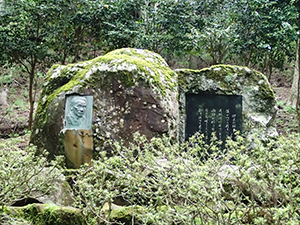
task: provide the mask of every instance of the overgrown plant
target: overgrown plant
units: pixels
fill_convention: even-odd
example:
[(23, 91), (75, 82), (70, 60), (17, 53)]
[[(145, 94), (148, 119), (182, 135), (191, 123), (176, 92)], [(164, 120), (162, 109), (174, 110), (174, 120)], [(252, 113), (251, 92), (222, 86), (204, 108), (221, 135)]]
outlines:
[[(189, 143), (172, 145), (168, 139), (153, 138), (149, 143), (144, 137), (136, 136), (135, 143), (127, 147), (117, 142), (110, 144), (115, 154), (111, 157), (101, 154), (100, 159), (94, 162), (93, 167), (80, 169), (77, 177), (74, 181), (77, 192), (77, 199), (76, 206), (82, 208), (87, 217), (93, 218), (95, 224), (113, 224), (114, 204), (121, 204), (132, 208), (129, 224), (139, 223), (146, 224), (299, 224), (299, 197), (300, 189), (298, 184), (299, 176), (299, 135), (294, 135), (287, 137), (280, 137), (276, 140), (271, 140), (267, 143), (263, 143), (258, 139), (251, 141), (238, 136), (236, 141), (228, 140), (225, 150), (219, 150), (217, 142), (208, 145), (204, 143), (201, 136), (194, 136)], [(108, 205), (109, 210), (103, 211), (103, 205)], [(138, 205), (140, 210), (135, 210)]]
[(20, 149), (15, 143), (4, 141), (0, 143), (0, 212), (4, 210), (4, 206), (13, 205), (16, 201), (21, 201), (30, 197), (35, 193), (35, 198), (37, 194), (44, 195), (48, 193), (52, 190), (52, 181), (60, 175), (59, 171), (56, 167), (61, 163), (61, 159), (59, 158), (51, 163), (47, 162), (46, 157), (42, 156), (36, 156), (36, 148), (32, 146), (27, 147), (24, 149)]
[(25, 219), (21, 218), (14, 218), (4, 213), (0, 213), (0, 220), (1, 224), (10, 225), (28, 225), (29, 223)]

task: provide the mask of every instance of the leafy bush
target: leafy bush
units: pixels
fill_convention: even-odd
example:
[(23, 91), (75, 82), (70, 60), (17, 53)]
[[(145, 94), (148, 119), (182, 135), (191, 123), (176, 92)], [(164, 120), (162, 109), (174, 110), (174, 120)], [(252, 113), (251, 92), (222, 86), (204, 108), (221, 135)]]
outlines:
[(15, 144), (12, 137), (10, 141), (1, 141), (0, 144), (0, 212), (3, 211), (3, 206), (12, 205), (16, 202), (32, 197), (33, 193), (47, 194), (52, 189), (51, 185), (52, 181), (59, 175), (59, 170), (55, 169), (57, 164), (60, 163), (60, 158), (50, 164), (44, 156), (36, 156), (36, 147), (31, 146), (21, 149), (16, 143)]
[[(118, 142), (109, 142), (114, 154), (108, 158), (105, 153), (101, 153), (99, 159), (94, 161), (92, 167), (84, 166), (75, 172), (69, 171), (71, 175), (75, 194), (75, 206), (83, 211), (87, 224), (185, 224), (299, 224), (300, 216), (299, 206), (300, 200), (299, 176), (300, 172), (299, 134), (294, 134), (287, 137), (280, 136), (276, 139), (270, 139), (266, 142), (262, 142), (258, 137), (250, 140), (237, 135), (236, 141), (228, 140), (225, 149), (219, 150), (217, 141), (209, 145), (205, 144), (201, 135), (195, 135), (188, 143), (174, 144), (166, 138), (153, 138), (150, 142), (144, 137), (137, 135), (134, 142), (128, 147)], [(50, 165), (43, 157), (35, 157), (35, 147), (28, 147), (22, 150), (12, 142), (2, 141), (0, 145), (0, 211), (0, 223), (12, 224), (16, 223), (23, 224), (21, 219), (12, 218), (3, 211), (3, 206), (12, 204), (16, 201), (26, 197), (36, 190), (47, 193), (51, 187), (49, 181), (59, 175), (54, 164)], [(49, 172), (46, 177), (41, 175), (46, 167)]]
[[(103, 153), (91, 168), (83, 167), (78, 172), (78, 176), (74, 181), (77, 192), (76, 206), (82, 209), (87, 216), (94, 219), (94, 223), (111, 223), (115, 204), (120, 204), (128, 206), (141, 206), (138, 213), (132, 209), (130, 221), (145, 224), (299, 224), (300, 217), (299, 212), (300, 191), (299, 184), (299, 135), (294, 134), (286, 138), (280, 137), (276, 140), (271, 140), (267, 143), (260, 142), (258, 137), (255, 141), (250, 141), (238, 136), (236, 141), (228, 140), (225, 151), (218, 150), (218, 142), (207, 146), (200, 135), (194, 136), (189, 143), (172, 145), (168, 139), (153, 138), (150, 143), (143, 137), (137, 136), (134, 144), (127, 147), (120, 143), (110, 143), (115, 153), (113, 157), (108, 157)], [(108, 204), (110, 210), (102, 211), (103, 206)]]
[(0, 220), (1, 224), (10, 225), (29, 225), (29, 222), (22, 218), (14, 218), (4, 213), (0, 213)]

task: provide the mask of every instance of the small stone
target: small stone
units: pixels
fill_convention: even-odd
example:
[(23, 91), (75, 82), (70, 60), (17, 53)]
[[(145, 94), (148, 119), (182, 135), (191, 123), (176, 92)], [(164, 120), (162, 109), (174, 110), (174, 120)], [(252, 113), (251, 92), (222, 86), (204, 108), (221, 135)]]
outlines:
[(7, 89), (3, 89), (1, 90), (0, 88), (0, 106), (3, 105), (1, 106), (6, 106), (7, 104)]

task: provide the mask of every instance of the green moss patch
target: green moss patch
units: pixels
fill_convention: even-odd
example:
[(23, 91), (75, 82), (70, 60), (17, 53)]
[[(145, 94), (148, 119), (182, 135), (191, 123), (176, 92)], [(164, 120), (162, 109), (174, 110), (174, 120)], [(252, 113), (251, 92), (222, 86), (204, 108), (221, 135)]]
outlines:
[(178, 78), (178, 82), (180, 87), (183, 92), (188, 92), (211, 91), (221, 94), (240, 94), (247, 89), (247, 91), (252, 92), (256, 99), (260, 99), (269, 100), (273, 101), (275, 97), (274, 93), (265, 76), (261, 73), (255, 70), (252, 70), (246, 67), (235, 66), (229, 65), (216, 65), (209, 68), (205, 68), (201, 70), (193, 70), (185, 69), (177, 70)]
[[(120, 206), (112, 205), (111, 209), (110, 209), (108, 204), (104, 204), (103, 209), (102, 207), (101, 211), (106, 219), (107, 221), (111, 221), (117, 223), (131, 224), (132, 223), (132, 219), (134, 218), (135, 224), (139, 224), (138, 222), (141, 217), (145, 211), (145, 209), (141, 206)], [(105, 222), (104, 222), (100, 224), (105, 224)]]
[[(107, 71), (110, 76), (114, 76), (116, 79), (120, 80), (125, 87), (132, 87), (141, 81), (146, 84), (153, 88), (158, 87), (157, 92), (164, 95), (166, 94), (166, 88), (173, 90), (177, 85), (176, 79), (176, 75), (168, 66), (161, 56), (152, 52), (146, 50), (134, 49), (127, 48), (113, 51), (103, 56), (97, 58), (93, 60), (93, 63), (100, 68), (103, 67), (108, 66)], [(106, 72), (102, 68), (101, 72)], [(98, 77), (99, 81), (102, 78)]]
[(80, 210), (72, 207), (60, 207), (55, 205), (43, 204), (32, 204), (27, 206), (19, 207), (6, 207), (7, 209), (3, 212), (12, 218), (19, 218), (27, 221), (33, 224), (38, 225), (53, 225), (51, 224), (60, 225), (82, 225), (86, 224), (84, 217)]

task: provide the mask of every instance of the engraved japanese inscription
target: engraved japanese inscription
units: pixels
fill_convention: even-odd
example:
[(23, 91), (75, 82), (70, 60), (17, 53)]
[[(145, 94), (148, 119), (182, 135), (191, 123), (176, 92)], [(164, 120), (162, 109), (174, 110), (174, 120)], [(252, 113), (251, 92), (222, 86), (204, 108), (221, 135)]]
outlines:
[(91, 129), (92, 119), (92, 112), (93, 96), (69, 95), (71, 96), (67, 96), (65, 106), (65, 129)]
[(213, 134), (214, 133), (218, 139), (224, 142), (228, 136), (234, 137), (235, 131), (242, 131), (242, 96), (238, 95), (223, 95), (209, 94), (204, 92), (197, 94), (186, 94), (186, 136), (186, 140), (197, 132), (204, 134), (205, 143), (209, 143)]

